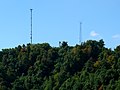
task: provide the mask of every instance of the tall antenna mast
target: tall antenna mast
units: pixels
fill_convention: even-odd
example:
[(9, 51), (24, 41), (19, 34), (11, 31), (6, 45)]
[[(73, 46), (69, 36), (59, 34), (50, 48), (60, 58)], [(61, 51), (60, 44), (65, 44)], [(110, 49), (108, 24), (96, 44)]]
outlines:
[(80, 27), (79, 38), (79, 44), (81, 44), (82, 40), (82, 22), (80, 22)]
[(32, 10), (34, 9), (30, 9), (31, 13), (31, 34), (30, 35), (31, 43), (32, 45)]

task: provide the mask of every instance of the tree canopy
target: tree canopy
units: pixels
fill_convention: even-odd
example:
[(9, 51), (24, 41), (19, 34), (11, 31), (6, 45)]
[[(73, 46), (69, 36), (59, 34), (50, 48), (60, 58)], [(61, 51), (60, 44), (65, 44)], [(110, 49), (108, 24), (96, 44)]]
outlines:
[(104, 46), (104, 41), (102, 40), (97, 41), (93, 40), (89, 40), (79, 45), (74, 46), (70, 46), (66, 43), (68, 42), (64, 42), (58, 47), (52, 47), (47, 43), (39, 44), (35, 44), (19, 45), (18, 47), (7, 49), (3, 49), (0, 53), (0, 90), (114, 90), (119, 90), (120, 88), (120, 46), (118, 46), (113, 50), (109, 49)]

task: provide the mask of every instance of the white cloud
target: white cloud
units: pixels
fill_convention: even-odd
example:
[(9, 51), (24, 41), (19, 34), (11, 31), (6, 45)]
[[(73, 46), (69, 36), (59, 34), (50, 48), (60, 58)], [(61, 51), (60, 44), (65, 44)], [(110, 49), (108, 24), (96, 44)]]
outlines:
[(114, 35), (111, 37), (114, 39), (120, 39), (120, 35), (118, 34)]
[(90, 34), (90, 36), (95, 37), (99, 35), (99, 34), (94, 31), (91, 31)]

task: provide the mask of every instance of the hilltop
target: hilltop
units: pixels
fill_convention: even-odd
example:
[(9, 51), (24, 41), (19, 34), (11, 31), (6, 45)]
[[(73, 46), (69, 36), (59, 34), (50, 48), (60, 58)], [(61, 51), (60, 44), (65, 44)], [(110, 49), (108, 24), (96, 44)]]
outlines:
[(0, 90), (103, 90), (101, 89), (108, 90), (114, 90), (112, 89), (119, 90), (120, 88), (120, 46), (117, 46), (116, 49), (112, 50), (104, 47), (104, 41), (102, 40), (97, 41), (93, 40), (89, 40), (79, 45), (73, 46), (69, 46), (66, 42), (62, 42), (62, 44), (58, 47), (51, 47), (48, 43), (38, 44), (34, 44), (20, 45), (17, 47), (9, 49), (3, 49), (0, 53)]

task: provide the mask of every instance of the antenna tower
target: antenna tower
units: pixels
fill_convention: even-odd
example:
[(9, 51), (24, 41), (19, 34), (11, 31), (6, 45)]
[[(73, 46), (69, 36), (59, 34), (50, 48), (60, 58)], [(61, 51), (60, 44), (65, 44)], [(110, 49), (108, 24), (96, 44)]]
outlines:
[(30, 35), (31, 43), (32, 45), (32, 10), (34, 9), (30, 9), (31, 15), (31, 34)]
[(79, 38), (79, 44), (81, 44), (82, 40), (82, 22), (80, 22), (80, 27)]

